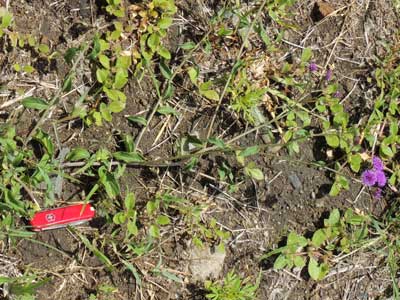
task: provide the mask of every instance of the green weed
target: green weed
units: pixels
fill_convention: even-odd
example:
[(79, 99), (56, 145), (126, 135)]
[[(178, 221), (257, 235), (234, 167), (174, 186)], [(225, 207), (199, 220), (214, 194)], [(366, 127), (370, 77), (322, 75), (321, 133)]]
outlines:
[(223, 283), (208, 281), (205, 282), (205, 288), (208, 292), (206, 296), (207, 299), (216, 300), (252, 300), (256, 299), (257, 285), (253, 285), (249, 283), (250, 278), (242, 279), (231, 270), (224, 278)]

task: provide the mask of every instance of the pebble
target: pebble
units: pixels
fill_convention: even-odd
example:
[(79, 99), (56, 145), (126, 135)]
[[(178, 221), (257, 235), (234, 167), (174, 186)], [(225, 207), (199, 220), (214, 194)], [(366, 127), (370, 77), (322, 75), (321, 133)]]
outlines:
[(299, 178), (296, 174), (292, 173), (292, 174), (288, 176), (289, 180), (291, 184), (295, 190), (301, 190), (302, 188), (302, 184)]

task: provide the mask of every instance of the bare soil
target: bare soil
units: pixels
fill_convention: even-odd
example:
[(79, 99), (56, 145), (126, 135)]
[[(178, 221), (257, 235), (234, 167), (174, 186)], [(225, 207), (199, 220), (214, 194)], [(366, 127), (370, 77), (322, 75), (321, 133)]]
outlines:
[[(184, 172), (179, 168), (130, 168), (122, 179), (121, 186), (127, 186), (135, 192), (139, 206), (143, 206), (158, 191), (170, 187), (180, 191), (191, 201), (199, 203), (214, 203), (210, 214), (233, 235), (227, 246), (227, 253), (221, 277), (233, 268), (239, 275), (257, 278), (260, 268), (262, 273), (258, 299), (314, 299), (385, 299), (390, 282), (388, 274), (378, 261), (372, 261), (362, 253), (356, 253), (346, 259), (330, 277), (320, 283), (311, 282), (303, 273), (273, 272), (270, 262), (260, 262), (259, 257), (276, 246), (289, 231), (307, 232), (313, 230), (330, 209), (351, 207), (367, 213), (380, 214), (392, 195), (388, 191), (383, 202), (378, 204), (366, 193), (359, 194), (362, 185), (353, 181), (349, 190), (334, 198), (328, 195), (333, 178), (325, 171), (300, 162), (328, 159), (322, 144), (303, 144), (299, 155), (290, 158), (284, 150), (274, 153), (266, 151), (256, 162), (266, 176), (265, 182), (247, 181), (228, 197), (221, 193), (226, 187), (203, 175), (217, 178), (216, 167), (219, 160), (218, 154), (202, 158), (197, 174)], [(188, 266), (187, 252), (189, 247), (184, 236), (178, 233), (164, 242), (160, 248), (164, 265), (185, 279), (182, 285), (153, 274), (148, 270), (157, 265), (160, 256), (153, 252), (136, 263), (143, 275), (143, 287), (140, 292), (132, 275), (118, 266), (111, 273), (66, 228), (37, 234), (34, 239), (42, 243), (23, 240), (9, 250), (8, 255), (19, 258), (21, 269), (42, 272), (53, 279), (38, 290), (38, 299), (83, 300), (104, 284), (111, 284), (119, 290), (112, 296), (117, 299), (205, 299), (202, 283), (192, 282)], [(341, 1), (331, 2), (337, 12), (315, 23), (311, 17), (315, 1), (298, 1), (291, 11), (295, 29), (287, 31), (283, 41), (286, 53), (297, 59), (304, 47), (313, 47), (316, 62), (321, 66), (333, 68), (334, 80), (338, 81), (348, 109), (356, 119), (370, 109), (377, 91), (373, 84), (374, 58), (383, 55), (383, 42), (391, 42), (399, 27), (399, 18), (389, 0)], [(78, 0), (68, 1), (28, 1), (14, 0), (10, 4), (19, 31), (33, 34), (56, 50), (62, 52), (93, 35), (98, 21), (105, 19), (100, 9), (101, 1)], [(173, 156), (175, 141), (189, 133), (204, 137), (215, 108), (215, 103), (206, 103), (182, 84), (177, 85), (176, 95), (171, 101), (181, 113), (180, 119), (156, 115), (143, 137), (140, 147), (141, 151), (154, 159)], [(93, 150), (105, 147), (111, 150), (119, 149), (114, 135), (124, 133), (137, 136), (140, 128), (128, 123), (125, 116), (149, 111), (157, 100), (150, 78), (146, 77), (139, 82), (132, 78), (125, 90), (128, 99), (126, 111), (114, 116), (112, 123), (87, 128), (79, 121), (72, 121), (57, 128), (59, 146), (72, 148), (77, 145)], [(35, 95), (49, 98), (67, 70), (61, 57), (49, 62), (38, 57), (31, 57), (29, 51), (19, 58), (12, 49), (3, 50), (0, 54), (2, 66), (2, 84), (14, 94), (21, 87), (28, 89), (33, 86)], [(179, 8), (177, 15), (186, 19), (172, 26), (169, 42), (171, 52), (181, 40), (200, 38), (195, 28), (206, 29), (206, 20), (221, 4), (216, 1), (182, 1), (176, 1)], [(246, 125), (229, 112), (223, 104), (214, 127), (214, 135), (223, 134), (228, 140), (244, 130)], [(215, 50), (210, 58), (196, 57), (197, 63), (212, 73), (224, 68), (234, 58), (237, 45), (233, 45), (231, 54)], [(60, 199), (59, 204), (80, 200), (90, 189), (90, 179), (81, 178), (83, 185), (66, 184), (64, 199)], [(14, 62), (31, 62), (39, 71), (37, 78), (13, 78), (10, 67)], [(38, 115), (19, 110), (17, 128), (20, 135), (25, 137), (38, 119)], [(89, 236), (98, 237), (110, 232), (100, 210), (100, 217), (81, 229)], [(253, 133), (240, 146), (263, 142), (259, 133)], [(71, 108), (78, 95), (72, 94), (62, 101), (66, 108)], [(52, 120), (64, 117), (64, 109), (58, 109), (51, 115)], [(42, 127), (54, 137), (54, 131), (49, 121)], [(166, 121), (168, 126), (161, 136), (157, 137)], [(13, 115), (14, 106), (5, 110), (6, 114)], [(268, 28), (270, 35), (276, 34), (275, 28)], [(265, 17), (267, 28), (270, 21)], [(88, 76), (83, 68), (83, 77)], [(179, 65), (179, 55), (175, 59)], [(59, 250), (51, 249), (43, 243)]]

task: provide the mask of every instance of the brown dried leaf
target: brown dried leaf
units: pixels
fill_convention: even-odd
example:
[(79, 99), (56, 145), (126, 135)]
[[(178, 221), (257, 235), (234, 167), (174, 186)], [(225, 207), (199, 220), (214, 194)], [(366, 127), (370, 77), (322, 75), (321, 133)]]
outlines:
[(335, 10), (330, 4), (322, 1), (318, 1), (316, 4), (318, 8), (319, 11), (323, 17), (325, 17), (333, 13)]

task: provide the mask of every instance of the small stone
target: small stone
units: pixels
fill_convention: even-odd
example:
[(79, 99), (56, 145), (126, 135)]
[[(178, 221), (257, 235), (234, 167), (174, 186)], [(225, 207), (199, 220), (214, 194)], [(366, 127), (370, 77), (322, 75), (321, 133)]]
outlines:
[(296, 174), (292, 173), (294, 174), (289, 175), (288, 177), (291, 184), (295, 190), (300, 190), (302, 188), (302, 184), (299, 178)]
[(203, 282), (209, 278), (217, 278), (222, 270), (226, 254), (218, 251), (211, 253), (210, 249), (207, 246), (203, 249), (194, 246), (190, 251), (190, 256), (191, 260), (189, 268), (195, 281), (199, 281)]

